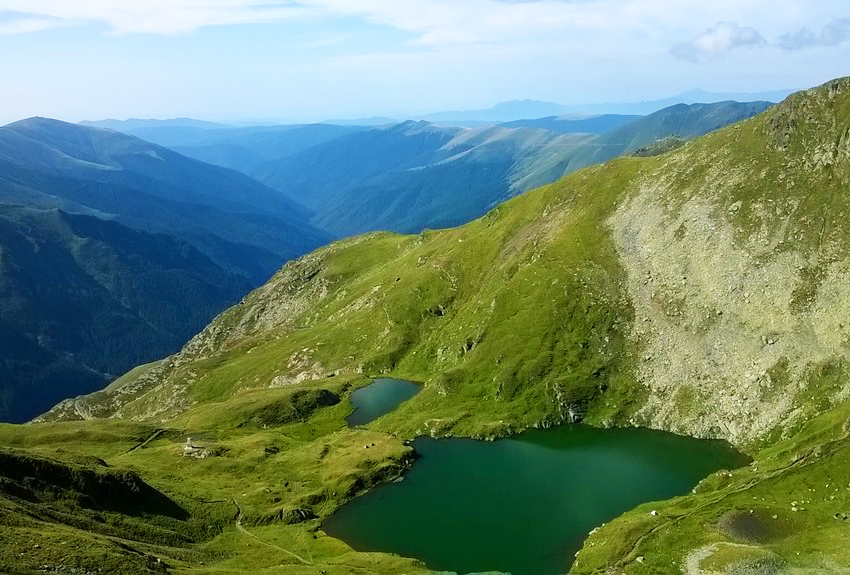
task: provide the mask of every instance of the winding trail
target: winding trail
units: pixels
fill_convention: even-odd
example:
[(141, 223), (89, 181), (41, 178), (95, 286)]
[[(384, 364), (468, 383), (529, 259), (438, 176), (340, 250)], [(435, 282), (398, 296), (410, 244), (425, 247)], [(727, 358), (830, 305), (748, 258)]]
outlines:
[(232, 503), (237, 507), (237, 515), (235, 519), (235, 525), (237, 530), (241, 533), (253, 539), (261, 544), (287, 554), (305, 565), (313, 566), (314, 563), (305, 559), (299, 555), (291, 551), (270, 543), (264, 541), (253, 534), (243, 527), (242, 522), (243, 514), (243, 510), (236, 500), (232, 499)]

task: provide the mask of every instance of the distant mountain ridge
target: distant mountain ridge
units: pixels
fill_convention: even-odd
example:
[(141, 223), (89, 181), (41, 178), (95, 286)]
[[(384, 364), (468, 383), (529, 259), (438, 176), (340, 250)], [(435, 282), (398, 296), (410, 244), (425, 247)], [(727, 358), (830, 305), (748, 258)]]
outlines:
[(126, 120), (109, 119), (93, 121), (80, 121), (79, 125), (98, 128), (112, 129), (116, 131), (126, 132), (137, 129), (159, 127), (184, 127), (202, 129), (219, 129), (233, 127), (226, 124), (188, 118), (160, 119), (144, 119), (130, 118)]
[(771, 105), (767, 102), (743, 103), (723, 102), (714, 104), (679, 105), (624, 123), (622, 117), (600, 119), (620, 126), (600, 134), (562, 133), (531, 127), (492, 126), (468, 129), (410, 121), (388, 127), (357, 131), (260, 166), (249, 174), (315, 211), (312, 222), (341, 236), (382, 229), (407, 233), (462, 224), (486, 212), (496, 204), (525, 191), (553, 181), (574, 170), (634, 151), (669, 136), (692, 138), (759, 113)]
[(530, 118), (538, 118), (565, 114), (569, 112), (569, 108), (563, 105), (545, 101), (526, 99), (500, 102), (491, 108), (474, 110), (436, 112), (415, 117), (414, 120), (422, 120), (434, 123), (438, 123), (446, 121), (485, 121), (499, 123)]
[(168, 147), (188, 157), (250, 174), (261, 164), (279, 159), (308, 148), (366, 128), (359, 126), (342, 126), (330, 124), (310, 124), (217, 129), (186, 127), (155, 126), (128, 130), (127, 133), (156, 144)]
[[(472, 128), (443, 126), (423, 121), (411, 121), (375, 128), (318, 124), (219, 129), (196, 128), (189, 126), (150, 126), (127, 131), (191, 157), (241, 171), (313, 210), (312, 224), (341, 236), (379, 229), (407, 232), (458, 225), (479, 216), (499, 202), (534, 187), (554, 181), (570, 171), (640, 149), (668, 137), (688, 139), (763, 111), (770, 103), (721, 102), (714, 104), (675, 105), (645, 117), (609, 114), (577, 119), (566, 116), (551, 116)], [(522, 101), (500, 105), (501, 112), (552, 111), (556, 105), (544, 102)]]
[(794, 91), (789, 89), (750, 93), (740, 92), (713, 92), (696, 89), (672, 97), (646, 101), (627, 103), (609, 103), (574, 105), (568, 107), (569, 113), (598, 114), (632, 114), (647, 115), (678, 104), (716, 103), (726, 101), (742, 102), (765, 101), (772, 103), (779, 103)]
[(0, 387), (0, 420), (25, 421), (63, 397), (102, 388), (115, 376), (137, 364), (152, 361), (174, 351), (213, 316), (262, 282), (286, 261), (330, 240), (330, 236), (307, 223), (310, 211), (241, 173), (186, 158), (172, 151), (115, 131), (88, 127), (34, 117), (0, 128)]
[(412, 119), (441, 123), (484, 121), (499, 123), (538, 119), (546, 117), (563, 116), (567, 119), (579, 120), (586, 116), (609, 115), (647, 115), (677, 104), (715, 103), (723, 101), (752, 102), (757, 101), (780, 102), (794, 91), (787, 89), (753, 93), (737, 92), (712, 92), (699, 89), (695, 89), (671, 97), (640, 102), (572, 104), (568, 105), (536, 100), (517, 100), (498, 103), (491, 108), (474, 110), (440, 112), (416, 116)]
[(638, 120), (643, 116), (637, 115), (604, 114), (580, 119), (575, 119), (568, 115), (562, 115), (543, 117), (535, 119), (524, 119), (507, 122), (500, 124), (507, 128), (526, 127), (544, 129), (559, 133), (583, 133), (604, 134), (622, 126)]
[(261, 282), (284, 261), (329, 240), (329, 236), (306, 223), (309, 213), (305, 208), (241, 173), (189, 159), (170, 150), (114, 131), (92, 128), (41, 118), (33, 118), (0, 127), (0, 201), (47, 208), (58, 207), (77, 213), (94, 213), (142, 230), (170, 233), (190, 241), (220, 264), (230, 267), (256, 282)]

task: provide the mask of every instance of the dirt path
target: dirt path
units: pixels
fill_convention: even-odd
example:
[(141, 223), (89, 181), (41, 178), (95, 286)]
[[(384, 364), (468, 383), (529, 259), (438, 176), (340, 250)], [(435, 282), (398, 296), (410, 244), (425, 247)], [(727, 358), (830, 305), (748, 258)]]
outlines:
[(130, 448), (126, 453), (129, 453), (135, 450), (140, 448), (144, 448), (148, 443), (156, 439), (163, 434), (167, 430), (163, 429), (157, 429), (156, 431), (141, 442)]
[(235, 499), (231, 500), (237, 509), (237, 515), (235, 521), (236, 529), (241, 533), (253, 539), (261, 544), (284, 553), (294, 558), (303, 564), (313, 566), (314, 563), (305, 559), (297, 554), (291, 551), (270, 543), (263, 541), (243, 527), (242, 523), (243, 511), (241, 507)]

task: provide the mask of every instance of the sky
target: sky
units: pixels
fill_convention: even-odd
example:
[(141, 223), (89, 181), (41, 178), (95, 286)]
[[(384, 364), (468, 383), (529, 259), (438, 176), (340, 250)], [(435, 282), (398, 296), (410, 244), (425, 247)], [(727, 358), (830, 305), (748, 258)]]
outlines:
[(104, 119), (191, 117), (216, 121), (263, 119), (299, 121), (380, 116), (403, 118), (431, 112), (487, 108), (501, 101), (529, 98), (567, 104), (650, 101), (693, 90), (748, 92), (807, 88), (850, 73), (850, 4), (845, 0), (131, 0), (0, 0), (0, 124), (36, 115), (71, 121)]

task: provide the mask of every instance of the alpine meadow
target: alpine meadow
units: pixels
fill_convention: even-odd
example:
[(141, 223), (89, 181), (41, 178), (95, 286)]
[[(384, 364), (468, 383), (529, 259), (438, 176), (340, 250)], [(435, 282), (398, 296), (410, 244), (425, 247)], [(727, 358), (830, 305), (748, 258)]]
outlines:
[(0, 64), (8, 83), (0, 139), (0, 572), (16, 575), (394, 575), (433, 574), (592, 575), (850, 575), (850, 76), (850, 17), (836, 0), (738, 3), (648, 0), (413, 0), (409, 3), (176, 0), (172, 5), (0, 0), (0, 47), (16, 57)]

